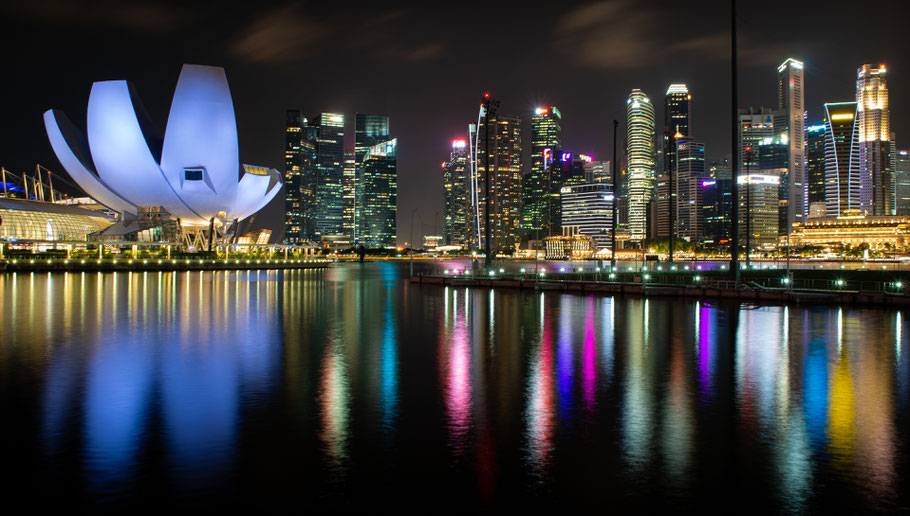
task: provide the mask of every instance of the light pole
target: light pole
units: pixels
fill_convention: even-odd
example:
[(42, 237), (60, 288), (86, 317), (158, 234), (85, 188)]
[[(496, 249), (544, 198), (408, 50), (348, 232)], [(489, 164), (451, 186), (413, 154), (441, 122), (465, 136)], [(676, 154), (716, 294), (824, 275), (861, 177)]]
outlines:
[(611, 165), (611, 176), (613, 195), (613, 200), (611, 208), (611, 249), (610, 272), (615, 272), (616, 264), (616, 239), (617, 217), (617, 212), (618, 192), (616, 170), (617, 165), (616, 156), (618, 121), (614, 119), (613, 124), (613, 157)]
[(739, 259), (738, 213), (739, 203), (738, 181), (739, 177), (738, 162), (738, 134), (739, 130), (738, 111), (737, 51), (736, 14), (736, 0), (731, 0), (731, 117), (732, 121), (731, 144), (731, 164), (732, 170), (731, 193), (733, 210), (731, 214), (731, 233), (732, 237), (731, 248), (731, 275), (733, 280), (737, 282), (740, 280)]
[(418, 208), (414, 208), (411, 213), (410, 230), (409, 248), (410, 266), (410, 275), (412, 278), (414, 273), (413, 268), (413, 248), (414, 244), (413, 237), (413, 229), (414, 215), (418, 210)]

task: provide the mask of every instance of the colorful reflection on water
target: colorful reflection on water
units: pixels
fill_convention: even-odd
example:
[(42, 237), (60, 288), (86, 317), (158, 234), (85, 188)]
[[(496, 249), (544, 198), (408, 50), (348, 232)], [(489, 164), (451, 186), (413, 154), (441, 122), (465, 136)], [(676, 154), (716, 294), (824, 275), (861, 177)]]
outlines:
[(67, 503), (230, 500), (274, 503), (298, 500), (324, 507), (368, 507), (384, 499), (415, 506), (424, 499), (445, 500), (446, 506), (486, 509), (509, 506), (600, 506), (649, 511), (667, 507), (694, 507), (726, 500), (777, 511), (872, 509), (890, 511), (907, 509), (907, 441), (910, 377), (905, 312), (847, 307), (755, 307), (653, 298), (648, 299), (408, 285), (404, 267), (387, 264), (344, 265), (327, 271), (253, 271), (208, 273), (0, 274), (0, 406), (5, 414), (1, 450), (20, 479), (9, 492), (54, 491), (53, 499)]

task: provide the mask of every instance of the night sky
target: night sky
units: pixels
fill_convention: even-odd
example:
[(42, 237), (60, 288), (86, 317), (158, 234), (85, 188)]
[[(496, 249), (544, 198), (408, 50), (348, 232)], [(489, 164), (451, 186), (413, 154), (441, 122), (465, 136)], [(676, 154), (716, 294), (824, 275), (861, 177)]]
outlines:
[[(625, 98), (632, 88), (641, 88), (656, 102), (659, 128), (663, 118), (662, 99), (670, 82), (685, 82), (693, 96), (693, 137), (705, 142), (708, 159), (729, 156), (729, 3), (720, 1), (682, 2), (615, 0), (600, 2), (371, 2), (366, 8), (355, 2), (281, 2), (264, 0), (243, 3), (88, 0), (1, 0), (3, 77), (0, 83), (0, 164), (15, 172), (33, 171), (36, 162), (63, 173), (46, 139), (41, 115), (47, 108), (61, 108), (81, 128), (92, 81), (124, 78), (133, 82), (161, 133), (182, 62), (225, 66), (238, 118), (242, 162), (283, 169), (284, 110), (297, 107), (310, 116), (323, 111), (342, 111), (349, 117), (348, 144), (352, 149), (354, 112), (389, 114), (393, 135), (399, 139), (399, 242), (408, 240), (411, 211), (416, 208), (414, 236), (433, 233), (436, 212), (440, 233), (442, 202), (440, 163), (447, 158), (451, 139), (464, 136), (467, 123), (476, 117), (480, 95), (487, 90), (502, 101), (500, 112), (521, 115), (525, 124), (536, 105), (557, 105), (562, 113), (565, 150), (610, 159), (612, 118), (624, 123)], [(806, 62), (806, 98), (810, 124), (822, 121), (822, 102), (854, 100), (856, 68), (865, 63), (887, 63), (892, 125), (900, 149), (910, 145), (908, 49), (904, 2), (875, 1), (869, 15), (857, 13), (858, 2), (812, 1), (739, 2), (740, 60), (740, 106), (776, 107), (776, 66), (789, 56)], [(280, 195), (259, 218), (280, 228), (283, 199)]]

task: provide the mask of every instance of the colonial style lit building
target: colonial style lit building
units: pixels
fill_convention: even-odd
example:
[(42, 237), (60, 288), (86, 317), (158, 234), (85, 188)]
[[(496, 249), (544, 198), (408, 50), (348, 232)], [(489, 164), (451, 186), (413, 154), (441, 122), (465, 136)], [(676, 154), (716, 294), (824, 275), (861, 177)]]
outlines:
[(815, 219), (794, 226), (790, 239), (791, 246), (827, 246), (836, 247), (855, 246), (866, 243), (874, 250), (886, 248), (889, 243), (892, 248), (902, 248), (910, 243), (910, 216), (865, 216), (854, 211), (848, 215)]
[(558, 236), (545, 237), (546, 252), (545, 259), (552, 260), (560, 260), (565, 259), (580, 260), (593, 258), (596, 251), (596, 244), (594, 238), (589, 235), (581, 234), (578, 227), (563, 227), (563, 234)]

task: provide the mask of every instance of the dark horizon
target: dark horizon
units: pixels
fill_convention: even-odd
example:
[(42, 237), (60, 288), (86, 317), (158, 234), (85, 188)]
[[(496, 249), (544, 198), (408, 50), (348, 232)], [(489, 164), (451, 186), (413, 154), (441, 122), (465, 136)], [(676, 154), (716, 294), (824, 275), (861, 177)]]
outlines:
[[(485, 23), (476, 19), (481, 8), (442, 9), (421, 4), (339, 9), (316, 3), (268, 1), (252, 6), (224, 6), (215, 2), (73, 1), (40, 0), (0, 7), (7, 24), (4, 59), (10, 72), (3, 84), (2, 134), (0, 138), (0, 164), (13, 172), (32, 171), (36, 162), (62, 173), (44, 132), (41, 116), (46, 109), (61, 108), (82, 128), (91, 82), (120, 78), (133, 82), (158, 129), (162, 130), (182, 63), (222, 65), (227, 72), (237, 115), (242, 162), (283, 169), (285, 110), (299, 109), (308, 116), (332, 110), (347, 115), (346, 139), (352, 140), (354, 112), (389, 114), (392, 134), (400, 141), (398, 242), (409, 239), (411, 209), (418, 208), (415, 236), (433, 232), (434, 214), (443, 210), (440, 162), (447, 158), (451, 140), (463, 135), (485, 90), (502, 101), (501, 112), (521, 116), (525, 125), (534, 106), (557, 105), (563, 114), (563, 139), (567, 150), (609, 160), (612, 119), (625, 120), (625, 98), (632, 88), (642, 88), (655, 102), (660, 127), (664, 94), (669, 83), (686, 82), (692, 95), (692, 135), (706, 144), (708, 160), (729, 156), (729, 6), (707, 1), (683, 7), (668, 1), (634, 2), (627, 0), (559, 4), (481, 4), (498, 36), (495, 42), (479, 38)], [(822, 121), (822, 103), (855, 99), (855, 70), (864, 63), (887, 64), (892, 126), (899, 149), (908, 147), (908, 104), (898, 92), (907, 90), (900, 17), (890, 16), (837, 33), (853, 9), (845, 2), (801, 2), (797, 14), (776, 17), (763, 6), (739, 3), (740, 107), (776, 107), (776, 66), (791, 56), (806, 64), (806, 101), (809, 125)], [(283, 208), (280, 195), (263, 213), (261, 221), (279, 222)], [(470, 61), (486, 51), (490, 57)]]

